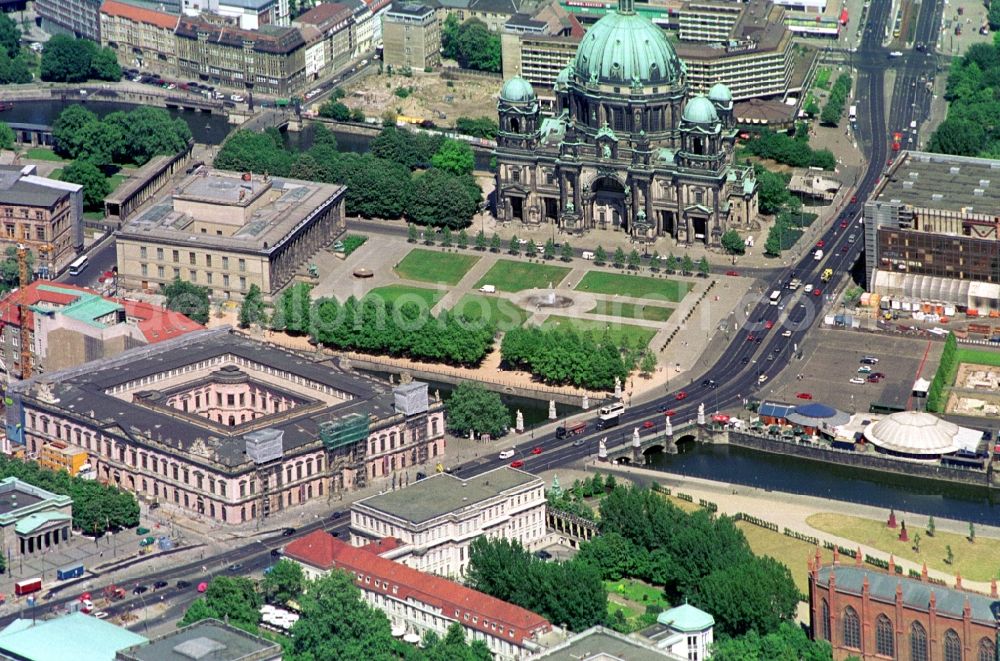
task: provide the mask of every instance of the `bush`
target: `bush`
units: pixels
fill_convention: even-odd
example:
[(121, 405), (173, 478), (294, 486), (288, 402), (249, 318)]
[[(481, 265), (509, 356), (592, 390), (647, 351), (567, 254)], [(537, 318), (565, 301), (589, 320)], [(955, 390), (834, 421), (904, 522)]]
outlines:
[(832, 89), (828, 100), (821, 113), (821, 122), (826, 125), (837, 126), (844, 112), (844, 106), (851, 90), (852, 84), (852, 80), (849, 73), (843, 73), (837, 79)]

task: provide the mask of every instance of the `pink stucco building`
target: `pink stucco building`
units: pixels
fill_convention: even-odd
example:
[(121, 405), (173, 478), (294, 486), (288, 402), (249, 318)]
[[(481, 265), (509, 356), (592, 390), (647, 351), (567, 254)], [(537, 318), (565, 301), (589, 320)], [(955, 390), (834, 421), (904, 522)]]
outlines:
[(297, 354), (222, 329), (191, 334), (153, 346), (131, 350), (113, 359), (48, 374), (18, 385), (13, 397), (24, 429), (25, 451), (35, 458), (46, 441), (67, 441), (87, 450), (98, 479), (135, 492), (142, 500), (172, 505), (222, 522), (237, 523), (253, 520), (316, 498), (325, 498), (381, 480), (413, 480), (418, 465), (435, 465), (445, 449), (443, 404), (429, 399), (426, 384), (415, 382), (395, 387), (342, 369), (329, 357)]

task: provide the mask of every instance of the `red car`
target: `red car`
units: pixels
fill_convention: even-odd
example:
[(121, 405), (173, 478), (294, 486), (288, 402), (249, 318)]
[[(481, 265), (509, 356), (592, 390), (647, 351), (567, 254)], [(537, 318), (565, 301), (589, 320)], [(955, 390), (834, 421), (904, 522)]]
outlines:
[(840, 224), (840, 229), (845, 229), (849, 226), (848, 225), (847, 221), (842, 221)]
[(516, 460), (510, 463), (510, 467), (515, 468), (521, 468), (525, 465), (523, 460)]
[(653, 422), (648, 420), (647, 420), (642, 425), (644, 429), (651, 429), (655, 426)]
[(731, 271), (727, 271), (726, 274), (728, 276), (739, 276), (739, 274), (738, 272), (734, 270), (729, 270)]
[(817, 297), (821, 296), (822, 294), (822, 290), (817, 288), (813, 290), (813, 295)]
[(755, 337), (753, 334), (748, 334), (747, 338), (746, 339), (747, 342), (754, 342), (756, 338)]
[(680, 400), (685, 400), (688, 395), (685, 391), (681, 391), (676, 394), (675, 399), (679, 401)]
[(676, 411), (671, 409), (664, 412), (664, 414), (666, 417), (670, 417), (675, 415)]
[(102, 284), (106, 282), (111, 281), (115, 278), (116, 273), (110, 270), (102, 273), (97, 282), (102, 283)]
[(800, 399), (807, 400), (812, 400), (813, 398), (812, 394), (807, 392), (801, 392), (796, 394), (796, 397)]
[(543, 450), (542, 449), (541, 447), (536, 447), (531, 450), (531, 454), (536, 455), (537, 455), (541, 454)]
[(854, 194), (851, 198), (851, 203), (856, 203), (857, 201), (857, 196), (855, 195)]
[(846, 253), (849, 252), (849, 245), (846, 245), (842, 247), (841, 251), (842, 253)]
[(774, 322), (770, 320), (769, 320), (765, 322), (765, 328), (769, 330), (773, 328), (774, 324)]
[(825, 240), (818, 240), (816, 244), (816, 248), (820, 249), (824, 248), (825, 244)]

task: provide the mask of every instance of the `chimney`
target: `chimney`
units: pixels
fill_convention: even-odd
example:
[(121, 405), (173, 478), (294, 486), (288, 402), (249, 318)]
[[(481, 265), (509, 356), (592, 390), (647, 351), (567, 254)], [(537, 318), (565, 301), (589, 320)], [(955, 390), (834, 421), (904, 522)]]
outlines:
[(833, 549), (833, 562), (834, 566), (839, 565), (839, 551), (837, 546), (835, 545)]
[(960, 572), (956, 573), (955, 581), (955, 585), (956, 589), (962, 589), (962, 581), (961, 577)]
[[(860, 545), (857, 550), (857, 553), (855, 557), (855, 563), (857, 567), (861, 567), (863, 559), (862, 553)], [(865, 580), (867, 581), (867, 575)]]
[(921, 574), (921, 581), (926, 583), (928, 580), (928, 571), (927, 567), (926, 562), (924, 562), (922, 567)]
[(891, 554), (890, 557), (888, 567), (888, 572), (891, 574), (895, 574), (895, 568), (894, 555)]

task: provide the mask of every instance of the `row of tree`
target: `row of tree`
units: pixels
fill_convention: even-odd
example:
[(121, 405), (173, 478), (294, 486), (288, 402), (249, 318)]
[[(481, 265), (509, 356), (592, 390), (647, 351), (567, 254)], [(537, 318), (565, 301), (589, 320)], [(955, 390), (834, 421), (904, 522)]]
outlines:
[(462, 68), (498, 73), (501, 69), (501, 40), (498, 34), (490, 31), (487, 25), (479, 19), (471, 19), (461, 23), (456, 14), (450, 13), (442, 25), (441, 34), (441, 50), (443, 58), (456, 60)]
[[(687, 276), (694, 274), (696, 270), (702, 277), (710, 274), (710, 266), (706, 257), (702, 257), (696, 265), (688, 254), (679, 259), (672, 254), (662, 256), (655, 250), (649, 257), (647, 266), (652, 271), (656, 272), (662, 270), (669, 274), (680, 273)], [(594, 265), (602, 266), (609, 263), (615, 268), (627, 268), (631, 270), (638, 270), (642, 264), (642, 257), (636, 249), (627, 254), (619, 246), (609, 258), (606, 250), (600, 244), (594, 251)]]
[(408, 356), (416, 359), (459, 365), (477, 365), (491, 349), (495, 332), (492, 322), (470, 319), (463, 315), (443, 311), (435, 318), (425, 307), (413, 302), (388, 301), (376, 296), (369, 296), (359, 300), (352, 296), (342, 303), (331, 297), (312, 301), (310, 285), (300, 282), (286, 289), (277, 301), (270, 322), (272, 329), (295, 335), (309, 335), (316, 343), (342, 350), (354, 350), (393, 356)]
[(272, 567), (259, 584), (245, 577), (218, 577), (212, 580), (203, 596), (192, 603), (177, 626), (186, 626), (208, 618), (219, 619), (248, 632), (259, 634), (260, 607), (264, 602), (282, 604), (293, 600), (299, 605), (300, 618), (291, 629), (291, 636), (283, 641), (283, 658), (293, 661), (317, 661), (323, 659), (369, 659), (373, 661), (491, 661), (492, 656), (486, 644), (479, 640), (467, 645), (463, 627), (455, 622), (442, 639), (432, 632), (426, 634), (419, 649), (393, 637), (389, 620), (382, 611), (367, 604), (353, 581), (353, 575), (343, 571), (336, 571), (314, 580), (307, 580), (299, 564), (282, 559)]
[(66, 158), (85, 160), (99, 167), (106, 167), (113, 163), (143, 165), (156, 155), (172, 155), (186, 149), (191, 133), (186, 123), (180, 119), (172, 119), (165, 109), (143, 106), (127, 112), (120, 111), (111, 113), (101, 118), (82, 105), (72, 105), (60, 113), (53, 125), (53, 140), (56, 153)]
[(829, 97), (821, 112), (820, 119), (823, 124), (833, 126), (837, 126), (844, 112), (844, 106), (850, 94), (852, 86), (852, 79), (850, 73), (846, 72), (839, 75), (830, 92)]
[(769, 159), (796, 167), (818, 167), (828, 171), (836, 168), (836, 160), (832, 152), (828, 149), (813, 150), (808, 143), (808, 130), (805, 124), (800, 123), (797, 128), (795, 136), (791, 137), (784, 133), (776, 133), (768, 129), (764, 129), (758, 132), (755, 137), (745, 143), (745, 148), (752, 154), (758, 157)]
[(372, 218), (396, 219), (404, 217), (417, 224), (457, 228), (467, 226), (480, 206), (482, 192), (471, 173), (474, 163), (471, 147), (462, 141), (387, 127), (372, 142), (368, 154), (343, 153), (338, 151), (335, 138), (326, 127), (316, 127), (313, 145), (309, 150), (296, 154), (285, 150), (278, 131), (270, 130), (262, 133), (239, 131), (227, 140), (214, 161), (216, 166), (228, 170), (267, 172), (273, 175), (347, 185), (345, 203), (348, 214)]
[(501, 356), (504, 363), (511, 368), (527, 370), (543, 379), (546, 383), (565, 384), (594, 389), (613, 388), (616, 378), (623, 381), (634, 367), (642, 350), (636, 348), (621, 347), (614, 343), (609, 333), (596, 337), (597, 333), (579, 333), (572, 329), (543, 329), (534, 327), (509, 329), (501, 342)]
[(511, 414), (498, 393), (488, 390), (480, 384), (469, 381), (464, 381), (458, 385), (445, 402), (447, 424), (452, 433), (459, 437), (464, 437), (471, 433), (480, 436), (487, 433), (493, 438), (498, 438), (504, 435), (511, 425)]
[(73, 500), (73, 526), (87, 534), (97, 535), (109, 530), (118, 530), (137, 526), (139, 522), (139, 506), (134, 495), (115, 487), (73, 476), (64, 470), (55, 471), (43, 468), (34, 462), (27, 462), (12, 457), (0, 456), (0, 479), (15, 477), (27, 483), (57, 494), (69, 495)]
[(78, 83), (93, 79), (109, 81), (119, 81), (122, 77), (122, 71), (119, 65), (114, 51), (106, 47), (101, 47), (92, 40), (62, 35), (56, 35), (46, 42), (42, 55), (40, 73), (43, 81), (52, 82)]
[(939, 364), (928, 390), (926, 407), (929, 412), (943, 412), (946, 408), (948, 397), (948, 390), (951, 385), (958, 367), (958, 346), (954, 333), (949, 332), (944, 344)]
[[(995, 36), (995, 44), (982, 43), (971, 46), (963, 57), (953, 60), (944, 97), (949, 101), (947, 118), (937, 127), (928, 144), (929, 151), (956, 155), (1000, 158), (1000, 123), (996, 119), (1000, 114), (1000, 99), (988, 91), (996, 88), (1000, 77), (1000, 38)], [(1000, 2), (993, 2), (990, 9), (1000, 12)]]

